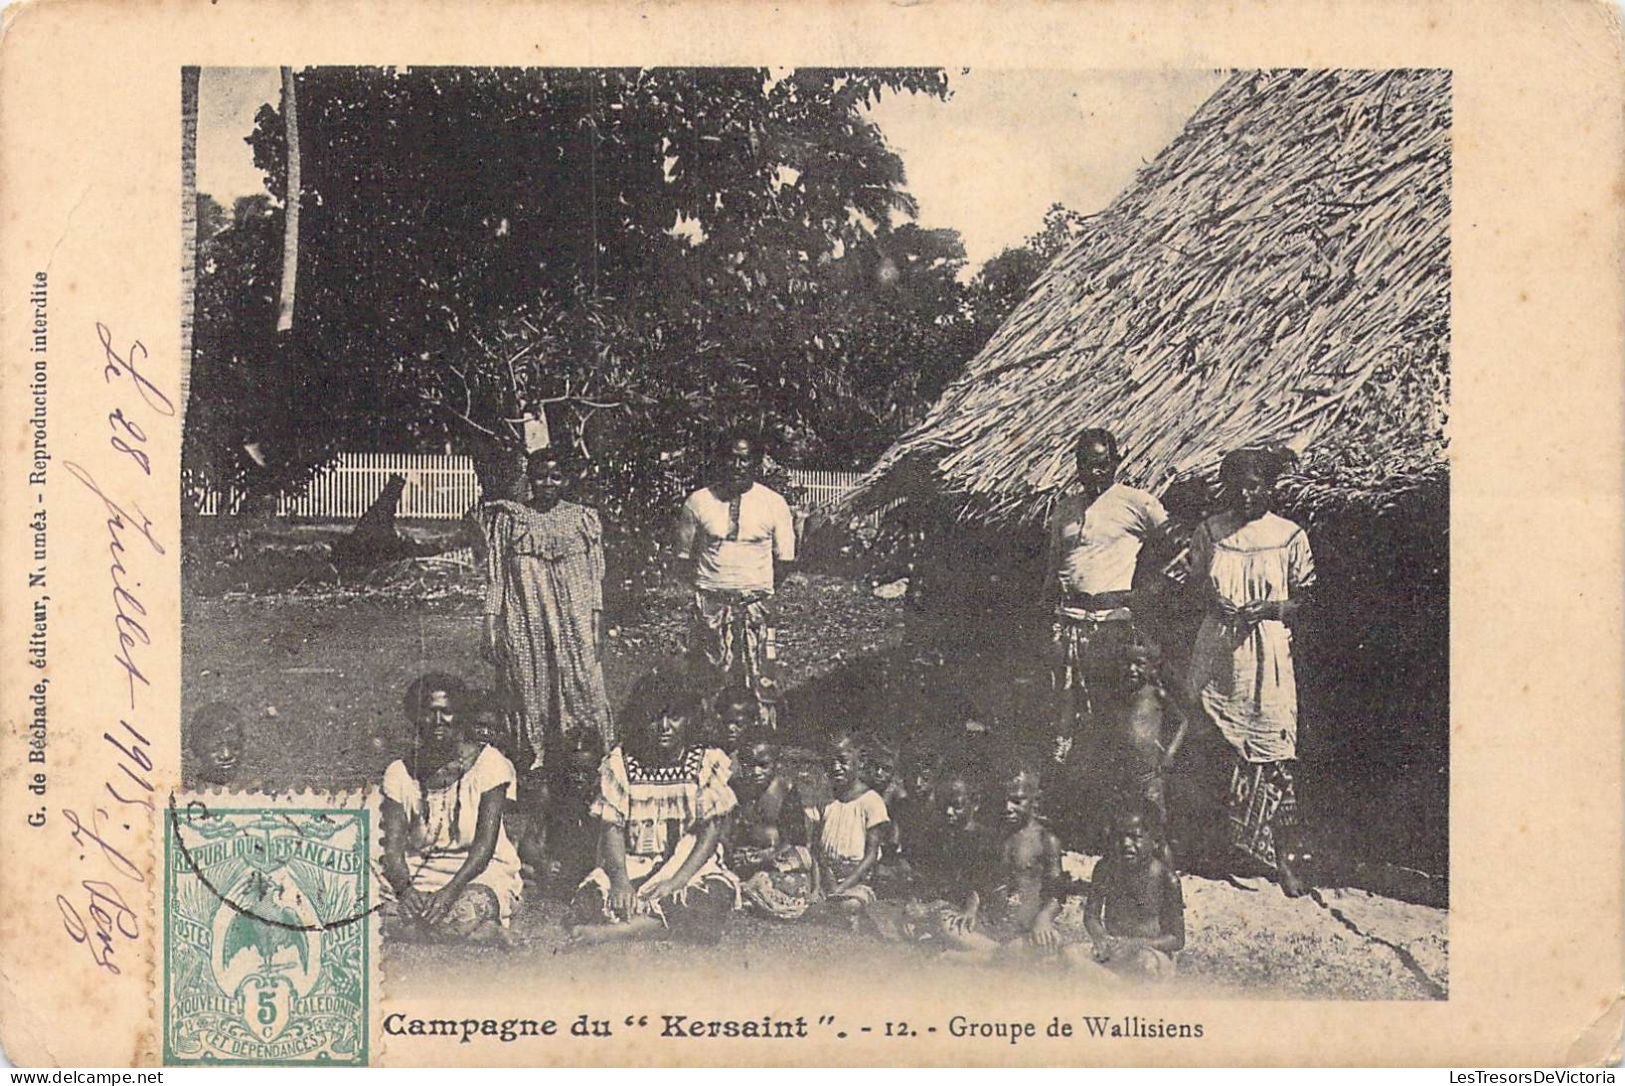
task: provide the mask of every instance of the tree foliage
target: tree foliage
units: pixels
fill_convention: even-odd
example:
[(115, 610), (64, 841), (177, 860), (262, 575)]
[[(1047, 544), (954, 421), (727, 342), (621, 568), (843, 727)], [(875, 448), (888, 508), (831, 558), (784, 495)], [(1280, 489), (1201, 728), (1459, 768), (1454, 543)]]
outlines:
[(1045, 266), (1068, 248), (1081, 236), (1087, 217), (1055, 202), (1046, 212), (1039, 231), (1026, 240), (1025, 247), (1035, 253)]
[(199, 246), (225, 229), (230, 225), (227, 213), (220, 203), (207, 193), (200, 193), (196, 195), (197, 217), (197, 238)]
[[(541, 410), (556, 436), (578, 443), (628, 487), (694, 471), (694, 454), (728, 421), (757, 426), (790, 455), (831, 465), (864, 466), (922, 410), (995, 328), (961, 279), (965, 256), (956, 232), (918, 228), (902, 162), (865, 112), (883, 93), (949, 95), (941, 70), (591, 69), (319, 69), (298, 73), (303, 178), (298, 317), (290, 335), (273, 334), (287, 140), (275, 108), (264, 106), (248, 139), (273, 199), (238, 201), (232, 225), (208, 240), (200, 289), (199, 396), (208, 403), (188, 455), (218, 480), (292, 486), (340, 448), (413, 448), (447, 441), (486, 460), (514, 452), (518, 418)], [(264, 469), (242, 451), (249, 444), (268, 458)]]
[(984, 343), (1028, 294), (1043, 271), (1080, 236), (1085, 217), (1056, 202), (1046, 212), (1039, 230), (1025, 239), (1022, 245), (1006, 249), (985, 264), (971, 283), (969, 303), (977, 321), (980, 343)]

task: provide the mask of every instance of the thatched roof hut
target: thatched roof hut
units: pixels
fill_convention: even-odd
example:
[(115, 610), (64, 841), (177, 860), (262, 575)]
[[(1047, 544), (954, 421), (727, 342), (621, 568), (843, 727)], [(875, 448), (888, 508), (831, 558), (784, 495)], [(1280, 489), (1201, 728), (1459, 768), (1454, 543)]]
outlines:
[(1042, 523), (1074, 478), (1073, 445), (1079, 428), (1104, 425), (1120, 437), (1125, 480), (1158, 492), (1174, 479), (1210, 475), (1228, 449), (1282, 443), (1301, 453), (1298, 469), (1283, 481), (1282, 512), (1309, 526), (1321, 578), (1314, 614), (1298, 645), (1305, 730), (1301, 749), (1315, 806), (1339, 817), (1323, 829), (1346, 854), (1384, 856), (1439, 874), (1448, 864), (1449, 515), (1445, 420), (1449, 350), (1450, 78), (1446, 71), (1252, 71), (1233, 76), (1198, 110), (1181, 133), (1040, 277), (1032, 291), (924, 419), (885, 454), (852, 502), (862, 507), (905, 496), (937, 533), (933, 585), (957, 607), (987, 608), (993, 619), (965, 624), (986, 638), (1027, 626), (1013, 609), (1036, 600)]
[(923, 420), (886, 453), (870, 476), (866, 500), (884, 500), (926, 485), (962, 516), (979, 521), (1040, 521), (1072, 480), (1072, 437), (1084, 425), (1115, 430), (1125, 451), (1124, 479), (1155, 490), (1178, 475), (1210, 472), (1225, 451), (1244, 445), (1282, 443), (1304, 454), (1301, 470), (1285, 483), (1297, 509), (1346, 502), (1378, 504), (1444, 479), (1449, 297), (1450, 76), (1441, 70), (1245, 72), (1232, 77), (1198, 110), (1181, 133), (1040, 277), (1033, 290)]

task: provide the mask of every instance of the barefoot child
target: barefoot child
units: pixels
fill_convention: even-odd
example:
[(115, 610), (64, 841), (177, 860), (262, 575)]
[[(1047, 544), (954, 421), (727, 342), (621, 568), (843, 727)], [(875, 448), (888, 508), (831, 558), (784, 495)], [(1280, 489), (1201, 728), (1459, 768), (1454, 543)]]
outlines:
[(567, 896), (597, 865), (598, 824), (589, 811), (597, 792), (598, 772), (602, 759), (602, 740), (594, 728), (585, 728), (571, 735), (569, 748), (562, 752), (557, 770), (552, 772), (546, 816), (546, 881), (550, 891), (560, 887)]
[(889, 804), (896, 798), (906, 795), (906, 789), (899, 773), (899, 751), (895, 744), (881, 740), (873, 740), (867, 745), (868, 757), (866, 765), (866, 778), (874, 790)]
[(890, 819), (884, 801), (865, 779), (865, 752), (855, 735), (840, 732), (832, 738), (827, 770), (834, 797), (822, 810), (818, 851), (819, 877), (828, 900), (846, 914), (855, 916), (876, 899), (868, 881), (879, 859)]
[(1111, 851), (1095, 866), (1085, 907), (1085, 924), (1093, 944), (1091, 954), (1076, 946), (1069, 951), (1069, 960), (1082, 969), (1114, 979), (1166, 979), (1174, 975), (1174, 956), (1185, 943), (1184, 904), (1179, 879), (1165, 859), (1157, 835), (1156, 815), (1139, 804), (1120, 809), (1112, 819)]
[[(1188, 723), (1176, 700), (1168, 694), (1161, 680), (1161, 653), (1155, 644), (1141, 640), (1126, 647), (1123, 664), (1126, 693), (1123, 707), (1106, 721), (1102, 762), (1106, 777), (1104, 793), (1148, 805), (1162, 821), (1167, 815), (1164, 774), (1176, 757), (1185, 737)], [(1175, 724), (1171, 730), (1167, 727), (1170, 716)]]
[(470, 689), (465, 704), (469, 738), (474, 741), (493, 746), (512, 761), (511, 736), (500, 696), (494, 691), (486, 689)]
[(803, 915), (817, 892), (816, 869), (808, 843), (808, 829), (800, 795), (792, 779), (778, 771), (778, 741), (776, 733), (761, 727), (747, 734), (741, 742), (736, 772), (730, 783), (739, 803), (727, 829), (725, 852), (730, 869), (743, 880), (742, 893), (747, 903), (759, 912), (780, 919), (794, 919)]
[[(471, 688), (465, 695), (462, 714), (468, 738), (473, 742), (493, 747), (512, 762), (514, 757), (514, 746), (502, 695), (491, 689)], [(541, 870), (540, 861), (545, 849), (545, 827), (539, 824), (540, 814), (533, 814), (518, 802), (506, 804), (503, 825), (504, 834), (513, 844), (519, 858), (522, 878), (529, 880), (535, 878)]]
[(808, 842), (806, 820), (799, 793), (792, 778), (779, 772), (777, 733), (760, 728), (746, 734), (742, 740), (730, 785), (739, 803), (730, 822), (726, 835), (726, 853), (730, 869), (742, 876), (752, 875), (764, 869), (784, 847), (806, 846)]
[(900, 753), (896, 743), (875, 739), (869, 744), (865, 775), (870, 785), (885, 803), (890, 819), (882, 830), (882, 849), (873, 880), (876, 886), (884, 892), (905, 888), (911, 876), (911, 869), (906, 857), (900, 812), (911, 807), (910, 796), (899, 769)]
[(896, 827), (899, 843), (906, 843), (905, 859), (914, 867), (916, 856), (928, 848), (928, 839), (935, 831), (940, 822), (940, 806), (937, 795), (938, 784), (944, 770), (944, 759), (939, 753), (911, 746), (905, 753), (899, 784), (882, 794)]
[(983, 895), (991, 894), (999, 882), (999, 838), (980, 821), (981, 795), (968, 770), (954, 769), (943, 773), (935, 783), (936, 808), (915, 821), (911, 864), (923, 899), (905, 907), (906, 935), (964, 950), (957, 937), (974, 930)]

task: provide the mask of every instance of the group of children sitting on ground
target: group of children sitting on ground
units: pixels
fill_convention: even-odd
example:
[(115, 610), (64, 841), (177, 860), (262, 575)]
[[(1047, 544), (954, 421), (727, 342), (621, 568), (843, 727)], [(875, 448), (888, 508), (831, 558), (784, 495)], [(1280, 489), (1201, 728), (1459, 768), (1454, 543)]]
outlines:
[[(824, 732), (822, 775), (806, 761), (807, 746), (763, 725), (755, 695), (741, 687), (705, 700), (688, 682), (657, 671), (639, 684), (624, 712), (621, 742), (605, 756), (596, 736), (580, 736), (554, 756), (541, 835), (517, 805), (514, 766), (500, 750), (501, 718), (496, 701), (447, 675), (424, 675), (408, 689), (404, 706), (417, 734), (413, 750), (384, 771), (382, 881), (393, 933), (403, 937), (501, 942), (523, 889), (517, 840), (539, 836), (546, 841), (538, 883), (569, 892), (571, 940), (580, 943), (671, 937), (714, 942), (739, 907), (781, 921), (825, 923), (928, 945), (957, 960), (1040, 959), (1116, 977), (1166, 978), (1185, 939), (1181, 888), (1165, 842), (1159, 771), (1169, 752), (1159, 711), (1123, 712), (1120, 733), (1090, 761), (1100, 772), (1083, 787), (1111, 801), (1095, 805), (1089, 821), (1066, 785), (1045, 791), (1055, 767), (1016, 755), (990, 765), (988, 758), (900, 750), (880, 736), (838, 726)], [(218, 703), (193, 715), (188, 736), (194, 774), (206, 784), (228, 784), (241, 760), (242, 718)], [(1090, 942), (1072, 945), (1055, 923), (1065, 899), (1079, 889), (1062, 867), (1063, 844), (1103, 853), (1088, 880), (1083, 922)], [(1084, 822), (1108, 828), (1104, 839)]]
[(748, 909), (780, 920), (822, 916), (874, 934), (926, 943), (957, 960), (986, 963), (1002, 958), (1051, 958), (1075, 967), (1148, 978), (1167, 977), (1184, 942), (1183, 898), (1163, 838), (1162, 810), (1135, 793), (1141, 781), (1133, 776), (1108, 813), (1104, 854), (1089, 879), (1083, 920), (1091, 945), (1070, 945), (1055, 923), (1075, 883), (1062, 867), (1063, 846), (1044, 804), (1046, 767), (1037, 759), (1012, 755), (985, 767), (974, 756), (915, 752), (905, 758), (895, 744), (855, 729), (834, 728), (824, 736), (824, 771), (832, 796), (821, 805), (805, 803), (793, 774), (781, 763), (788, 746), (777, 732), (732, 724), (754, 708), (749, 691), (736, 690), (722, 696), (719, 741), (736, 769), (729, 785), (739, 802), (726, 828), (723, 849)]

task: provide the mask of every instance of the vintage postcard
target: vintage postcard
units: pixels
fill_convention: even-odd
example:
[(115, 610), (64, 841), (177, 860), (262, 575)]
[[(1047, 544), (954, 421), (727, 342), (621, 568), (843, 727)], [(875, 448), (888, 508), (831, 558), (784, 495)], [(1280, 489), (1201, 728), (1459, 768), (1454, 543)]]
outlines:
[(0, 28), (0, 338), (4, 374), (0, 1043), (18, 1065), (1325, 1064), (1593, 1066), (1619, 1057), (1622, 1013), (1622, 254), (1625, 152), (1618, 15), (1604, 3), (842, 3), (140, 4), (39, 0), (6, 8)]

